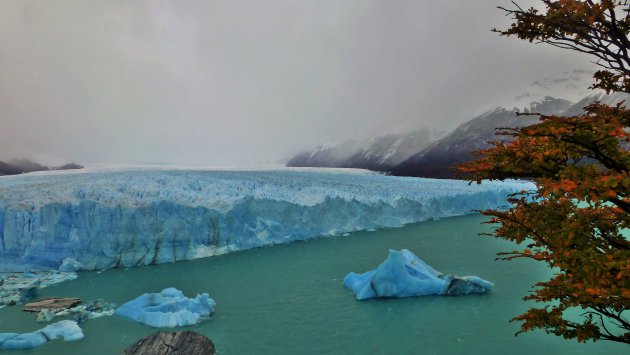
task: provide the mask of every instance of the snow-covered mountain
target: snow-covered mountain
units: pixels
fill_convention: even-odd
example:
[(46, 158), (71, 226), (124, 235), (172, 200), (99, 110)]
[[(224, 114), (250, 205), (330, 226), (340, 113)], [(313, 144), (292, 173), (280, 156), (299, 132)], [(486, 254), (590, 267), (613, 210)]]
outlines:
[(519, 90), (515, 97), (509, 99), (503, 102), (493, 102), (494, 107), (501, 107), (511, 111), (523, 111), (529, 109), (531, 106), (543, 101), (548, 97), (559, 98), (573, 102), (577, 102), (588, 96), (600, 93), (599, 90), (595, 92), (589, 88), (593, 82), (593, 72), (585, 70), (571, 70), (554, 77), (543, 78), (535, 81), (526, 87)]
[[(496, 128), (511, 127), (520, 127), (529, 125), (538, 121), (538, 116), (516, 116), (515, 112), (502, 108), (497, 108), (461, 125), (448, 135), (415, 154), (405, 161), (390, 170), (391, 175), (442, 178), (453, 178), (457, 175), (454, 165), (475, 158), (471, 152), (490, 147), (489, 141), (499, 138), (509, 138), (496, 136)], [(543, 101), (534, 103), (524, 111), (535, 112), (548, 115), (554, 114), (565, 115), (576, 115), (582, 113), (584, 107), (596, 101), (611, 105), (628, 100), (630, 95), (618, 93), (611, 95), (606, 95), (602, 93), (596, 93), (582, 98), (576, 103), (566, 100), (547, 97)]]
[[(448, 135), (415, 154), (400, 164), (390, 170), (391, 174), (401, 176), (416, 176), (438, 178), (455, 178), (455, 171), (452, 165), (470, 160), (474, 157), (471, 152), (490, 147), (487, 142), (497, 138), (494, 130), (499, 127), (520, 127), (529, 125), (538, 121), (538, 116), (517, 116), (514, 111), (500, 107), (483, 114), (461, 125)], [(544, 114), (560, 114), (574, 105), (571, 101), (546, 97), (541, 102), (532, 104), (529, 108), (523, 111), (536, 112)]]
[[(412, 133), (422, 138), (398, 150), (405, 153), (396, 155), (397, 159), (405, 158), (397, 162), (395, 158), (383, 163), (379, 158), (386, 156), (388, 151), (397, 151), (386, 144), (375, 144), (369, 149), (361, 150), (357, 148), (358, 153), (345, 155), (337, 160), (326, 159), (326, 155), (335, 152), (340, 156), (338, 148), (330, 146), (323, 150), (315, 150), (298, 155), (291, 160), (288, 166), (327, 166), (364, 168), (372, 170), (388, 172), (393, 175), (441, 178), (455, 178), (456, 174), (453, 165), (473, 158), (472, 152), (489, 147), (488, 141), (496, 139), (496, 128), (519, 127), (535, 123), (539, 119), (534, 116), (517, 116), (514, 112), (535, 112), (545, 114), (575, 115), (581, 113), (583, 108), (595, 100), (607, 104), (612, 104), (629, 99), (627, 94), (618, 94), (606, 95), (600, 91), (593, 91), (588, 89), (592, 82), (592, 72), (579, 70), (565, 72), (559, 77), (538, 80), (525, 89), (523, 93), (462, 124), (443, 138), (437, 139), (433, 136)], [(387, 135), (373, 139), (373, 143), (382, 141), (395, 140)], [(352, 158), (367, 156), (364, 160)], [(404, 133), (395, 137), (405, 137)]]
[(388, 171), (428, 145), (440, 135), (425, 128), (410, 132), (381, 135), (365, 141), (348, 140), (338, 145), (321, 145), (309, 151), (302, 152), (291, 158), (287, 164), (288, 167), (338, 167), (367, 169), (377, 171)]
[(351, 157), (361, 150), (365, 143), (354, 140), (348, 140), (340, 144), (322, 144), (308, 151), (304, 151), (299, 153), (290, 159), (287, 164), (288, 167), (346, 167), (346, 161)]

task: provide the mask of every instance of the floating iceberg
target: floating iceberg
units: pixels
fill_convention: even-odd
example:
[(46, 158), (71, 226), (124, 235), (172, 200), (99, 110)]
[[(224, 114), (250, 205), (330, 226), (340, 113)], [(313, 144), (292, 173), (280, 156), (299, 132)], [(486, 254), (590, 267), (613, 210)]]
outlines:
[(153, 327), (173, 327), (193, 325), (198, 323), (206, 317), (210, 316), (214, 310), (215, 302), (211, 299), (207, 293), (197, 295), (194, 299), (185, 297), (182, 292), (174, 288), (167, 288), (158, 293), (144, 294), (135, 299), (120, 306), (115, 312), (115, 314)]
[(119, 170), (25, 175), (0, 177), (0, 271), (50, 270), (75, 271), (138, 266), (184, 260), (323, 236), (338, 235), (353, 231), (400, 226), (408, 223), (473, 213), (472, 211), (505, 206), (508, 194), (534, 187), (531, 183), (512, 181), (468, 185), (467, 181), (406, 178), (367, 173), (308, 170), (242, 171), (154, 170)]
[(435, 270), (407, 249), (403, 249), (400, 251), (390, 250), (388, 258), (375, 270), (369, 271), (363, 274), (357, 274), (351, 271), (344, 279), (344, 286), (352, 290), (357, 300), (363, 300), (373, 298), (411, 297), (415, 296), (436, 295), (458, 296), (472, 294), (484, 294), (490, 291), (493, 285), (492, 283), (475, 276), (460, 277), (451, 275), (445, 275)]
[(15, 333), (0, 333), (0, 349), (6, 350), (13, 349), (30, 349), (41, 345), (47, 342), (58, 338), (62, 338), (66, 341), (73, 341), (83, 339), (84, 335), (81, 329), (76, 322), (68, 320), (63, 320), (47, 326), (35, 332), (19, 334)]

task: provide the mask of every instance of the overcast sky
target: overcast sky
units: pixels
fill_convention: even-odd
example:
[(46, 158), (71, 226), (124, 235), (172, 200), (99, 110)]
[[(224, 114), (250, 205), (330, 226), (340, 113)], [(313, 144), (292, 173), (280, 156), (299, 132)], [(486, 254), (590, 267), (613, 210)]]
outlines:
[(530, 85), (531, 81), (575, 68), (591, 69), (587, 58), (565, 51), (497, 36), (489, 29), (508, 26), (509, 20), (496, 6), (510, 4), (500, 0), (401, 1), (337, 0), (289, 1), (274, 0), (256, 1), (136, 1), (2, 0), (0, 4), (0, 156), (16, 156), (32, 151), (88, 164), (170, 163), (177, 164), (231, 164), (278, 161), (298, 151), (322, 143), (422, 126), (448, 130)]

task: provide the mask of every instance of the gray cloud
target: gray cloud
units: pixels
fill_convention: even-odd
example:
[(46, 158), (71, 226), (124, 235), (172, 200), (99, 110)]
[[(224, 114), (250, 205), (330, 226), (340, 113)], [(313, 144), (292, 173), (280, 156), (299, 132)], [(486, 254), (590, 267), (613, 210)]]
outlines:
[(217, 164), (273, 161), (322, 142), (336, 141), (414, 127), (451, 128), (525, 88), (534, 80), (573, 68), (592, 68), (586, 57), (552, 48), (499, 37), (488, 30), (493, 27), (506, 27), (510, 21), (495, 7), (507, 1), (369, 1), (365, 0), (261, 1), (47, 1), (3, 0), (0, 6), (0, 157), (36, 151), (86, 163), (142, 163)]

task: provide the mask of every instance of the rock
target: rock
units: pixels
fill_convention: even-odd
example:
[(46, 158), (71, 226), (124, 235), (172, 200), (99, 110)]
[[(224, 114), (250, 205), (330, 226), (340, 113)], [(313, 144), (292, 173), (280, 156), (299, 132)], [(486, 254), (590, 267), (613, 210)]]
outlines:
[(36, 322), (45, 323), (52, 321), (55, 317), (55, 313), (46, 308), (44, 308), (38, 313)]
[(182, 332), (157, 332), (141, 339), (125, 350), (125, 354), (130, 355), (198, 355), (196, 354), (212, 355), (217, 354), (213, 342), (205, 336), (191, 331), (184, 331)]
[(54, 297), (52, 298), (47, 298), (40, 300), (36, 302), (26, 304), (23, 310), (29, 312), (39, 312), (43, 310), (43, 309), (47, 309), (54, 313), (56, 313), (67, 309), (72, 308), (80, 304), (81, 300), (78, 298), (60, 298)]

